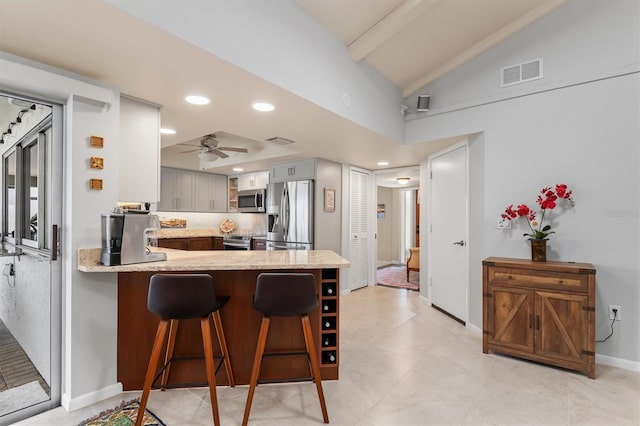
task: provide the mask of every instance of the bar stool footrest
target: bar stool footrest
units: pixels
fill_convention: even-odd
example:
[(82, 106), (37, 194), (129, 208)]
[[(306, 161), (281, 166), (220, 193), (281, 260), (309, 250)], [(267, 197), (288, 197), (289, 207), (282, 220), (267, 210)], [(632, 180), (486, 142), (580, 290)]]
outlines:
[(309, 378), (301, 378), (279, 379), (271, 379), (259, 380), (258, 379), (257, 384), (272, 384), (283, 383), (304, 382), (313, 382), (315, 378), (311, 377), (307, 377)]
[[(164, 385), (160, 384), (155, 384), (162, 375), (164, 371), (171, 363), (176, 361), (195, 360), (200, 359), (204, 360), (206, 358), (203, 356), (184, 356), (182, 357), (173, 357), (168, 360), (162, 367), (155, 376), (151, 386), (152, 389), (173, 389), (178, 388), (199, 387), (208, 386), (207, 382), (196, 383), (174, 384), (168, 384)], [(217, 375), (220, 369), (224, 362), (224, 355), (213, 355), (214, 361), (218, 360), (219, 362), (214, 371), (214, 375)]]

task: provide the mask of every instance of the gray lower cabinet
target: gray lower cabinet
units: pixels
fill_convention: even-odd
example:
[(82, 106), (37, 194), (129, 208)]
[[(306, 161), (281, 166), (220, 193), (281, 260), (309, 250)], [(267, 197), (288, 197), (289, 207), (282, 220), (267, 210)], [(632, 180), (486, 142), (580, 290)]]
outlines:
[(195, 211), (200, 212), (227, 212), (227, 177), (222, 175), (195, 172)]

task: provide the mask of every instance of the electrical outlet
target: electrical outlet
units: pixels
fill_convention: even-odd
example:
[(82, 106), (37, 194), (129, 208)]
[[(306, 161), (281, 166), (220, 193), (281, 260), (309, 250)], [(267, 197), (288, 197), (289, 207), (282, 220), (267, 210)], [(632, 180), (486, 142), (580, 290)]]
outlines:
[(499, 217), (497, 223), (497, 228), (503, 230), (507, 229), (511, 229), (511, 221), (503, 218), (501, 217)]
[[(617, 305), (609, 305), (609, 319), (612, 320), (615, 318), (616, 321), (621, 321), (621, 307)], [(614, 315), (614, 310), (616, 310), (616, 312)]]

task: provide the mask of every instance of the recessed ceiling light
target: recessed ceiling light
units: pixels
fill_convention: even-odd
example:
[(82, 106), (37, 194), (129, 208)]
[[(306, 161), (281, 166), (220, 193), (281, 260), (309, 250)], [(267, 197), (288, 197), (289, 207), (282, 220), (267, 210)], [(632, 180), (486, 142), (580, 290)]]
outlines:
[(232, 170), (235, 172), (240, 172), (244, 171), (244, 169), (239, 167), (234, 167)]
[(174, 129), (166, 128), (161, 128), (160, 131), (161, 134), (165, 134), (170, 135), (176, 134), (176, 131)]
[(273, 111), (275, 106), (269, 103), (261, 102), (256, 102), (252, 104), (253, 109), (257, 110), (258, 111), (266, 112)]
[(195, 95), (190, 95), (185, 97), (185, 100), (189, 103), (196, 105), (206, 105), (210, 103), (209, 99), (203, 96)]
[(389, 164), (389, 162), (387, 161), (381, 161), (376, 164), (379, 166), (388, 166)]

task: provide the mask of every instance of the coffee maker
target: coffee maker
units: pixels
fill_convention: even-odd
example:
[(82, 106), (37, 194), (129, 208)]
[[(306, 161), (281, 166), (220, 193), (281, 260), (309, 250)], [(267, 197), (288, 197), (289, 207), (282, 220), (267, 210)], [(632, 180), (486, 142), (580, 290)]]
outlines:
[(150, 238), (161, 227), (157, 215), (153, 215), (146, 213), (110, 213), (101, 215), (102, 245), (100, 263), (107, 266), (121, 265), (166, 260), (166, 253), (151, 252), (148, 247)]

